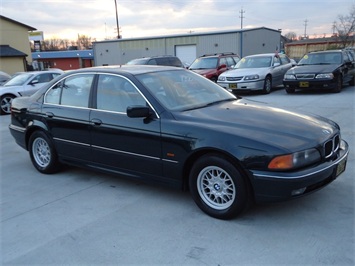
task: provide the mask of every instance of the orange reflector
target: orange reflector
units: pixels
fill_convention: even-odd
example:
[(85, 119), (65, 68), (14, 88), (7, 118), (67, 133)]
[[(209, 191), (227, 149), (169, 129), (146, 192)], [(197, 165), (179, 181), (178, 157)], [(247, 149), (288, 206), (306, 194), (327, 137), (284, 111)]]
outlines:
[(274, 158), (269, 164), (268, 167), (270, 169), (276, 169), (274, 170), (281, 169), (289, 169), (293, 167), (293, 159), (292, 155), (282, 155), (284, 156), (279, 156)]

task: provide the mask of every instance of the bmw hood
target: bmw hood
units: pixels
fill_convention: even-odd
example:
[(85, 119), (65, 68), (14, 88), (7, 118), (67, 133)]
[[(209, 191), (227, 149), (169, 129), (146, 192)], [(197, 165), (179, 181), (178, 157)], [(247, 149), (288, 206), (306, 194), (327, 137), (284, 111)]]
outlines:
[(180, 115), (182, 120), (190, 121), (201, 127), (206, 128), (206, 130), (214, 133), (223, 132), (223, 136), (237, 137), (247, 140), (251, 140), (285, 150), (295, 151), (314, 147), (330, 138), (333, 135), (339, 132), (339, 126), (334, 122), (328, 119), (314, 115), (297, 113), (242, 99), (231, 102), (227, 102), (189, 111), (182, 112), (175, 117), (179, 120)]

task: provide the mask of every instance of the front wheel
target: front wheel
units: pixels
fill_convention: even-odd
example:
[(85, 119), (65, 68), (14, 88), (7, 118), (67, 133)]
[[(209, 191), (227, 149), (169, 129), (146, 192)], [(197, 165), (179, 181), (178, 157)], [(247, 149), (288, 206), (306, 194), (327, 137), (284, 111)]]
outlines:
[(269, 94), (271, 92), (272, 86), (272, 81), (270, 76), (267, 76), (264, 81), (263, 93), (265, 94)]
[(338, 75), (336, 82), (336, 86), (333, 90), (333, 92), (337, 93), (341, 92), (343, 84), (342, 85), (343, 81), (342, 76), (340, 75)]
[(0, 113), (1, 115), (10, 114), (11, 112), (11, 103), (15, 96), (11, 95), (3, 95), (1, 98), (1, 106)]
[(202, 211), (211, 216), (220, 219), (230, 219), (241, 213), (248, 206), (248, 199), (247, 186), (243, 177), (239, 170), (231, 163), (229, 161), (218, 155), (210, 154), (202, 157), (196, 162), (192, 168), (189, 179), (190, 192), (195, 202)]
[(31, 136), (29, 140), (29, 151), (31, 160), (33, 164), (38, 171), (42, 173), (48, 174), (53, 173), (57, 171), (59, 166), (56, 152), (53, 144), (49, 137), (45, 133), (41, 131), (35, 131)]

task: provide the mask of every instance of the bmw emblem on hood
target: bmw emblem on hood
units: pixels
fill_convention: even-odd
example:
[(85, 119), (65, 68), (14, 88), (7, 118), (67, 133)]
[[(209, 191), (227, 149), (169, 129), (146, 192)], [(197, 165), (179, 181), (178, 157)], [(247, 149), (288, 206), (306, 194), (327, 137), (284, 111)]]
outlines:
[(331, 134), (331, 132), (329, 130), (325, 129), (323, 129), (322, 132), (327, 135)]

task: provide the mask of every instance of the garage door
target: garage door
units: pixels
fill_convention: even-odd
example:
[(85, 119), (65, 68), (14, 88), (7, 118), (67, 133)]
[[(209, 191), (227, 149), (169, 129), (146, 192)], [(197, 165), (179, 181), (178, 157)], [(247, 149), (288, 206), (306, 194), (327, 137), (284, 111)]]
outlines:
[(196, 45), (177, 45), (175, 49), (176, 49), (176, 55), (182, 62), (190, 64), (196, 59)]

